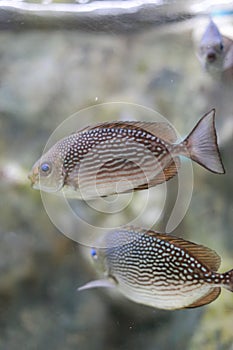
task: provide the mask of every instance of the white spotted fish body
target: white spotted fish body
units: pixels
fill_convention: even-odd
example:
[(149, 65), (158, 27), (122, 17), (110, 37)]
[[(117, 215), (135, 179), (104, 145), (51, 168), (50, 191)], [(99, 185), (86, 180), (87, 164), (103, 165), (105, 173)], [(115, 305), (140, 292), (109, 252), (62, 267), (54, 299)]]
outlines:
[(61, 192), (70, 197), (94, 198), (119, 193), (129, 192), (135, 190), (140, 190), (163, 183), (176, 175), (180, 165), (179, 157), (183, 155), (194, 160), (209, 170), (216, 173), (225, 173), (219, 153), (214, 123), (215, 113), (213, 109), (203, 117), (185, 140), (180, 143), (176, 143), (176, 133), (168, 123), (132, 122), (112, 122), (100, 124), (86, 128), (63, 139), (57, 143), (35, 163), (29, 176), (34, 188), (49, 192)]
[(104, 279), (90, 282), (78, 289), (81, 290), (96, 287), (116, 287), (123, 295), (137, 303), (143, 304), (162, 309), (175, 309), (196, 307), (204, 305), (209, 303), (216, 299), (220, 293), (222, 286), (233, 292), (233, 270), (222, 274), (217, 273), (220, 263), (220, 258), (214, 251), (201, 245), (196, 244), (174, 236), (159, 233), (131, 227), (126, 227), (119, 230), (111, 231), (102, 238), (107, 248), (92, 249), (91, 253), (93, 261), (97, 268), (103, 275)]

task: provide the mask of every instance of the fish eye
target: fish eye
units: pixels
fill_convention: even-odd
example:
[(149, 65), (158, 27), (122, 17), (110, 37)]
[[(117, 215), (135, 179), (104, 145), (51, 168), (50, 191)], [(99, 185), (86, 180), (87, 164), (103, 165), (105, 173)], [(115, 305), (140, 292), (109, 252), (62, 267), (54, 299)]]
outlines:
[(46, 175), (50, 174), (51, 170), (51, 165), (49, 163), (45, 162), (46, 163), (42, 163), (40, 166), (41, 174)]
[(220, 47), (219, 45), (220, 51), (223, 51), (224, 45), (223, 47), (223, 43), (220, 43)]
[(95, 249), (92, 248), (91, 251), (91, 255), (93, 258), (97, 257), (97, 253)]

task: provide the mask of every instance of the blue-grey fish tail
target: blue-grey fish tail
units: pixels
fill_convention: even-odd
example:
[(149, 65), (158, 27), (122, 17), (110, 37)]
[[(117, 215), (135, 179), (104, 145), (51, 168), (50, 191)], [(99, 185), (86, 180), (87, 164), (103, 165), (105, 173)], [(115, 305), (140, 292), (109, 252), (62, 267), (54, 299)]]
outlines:
[(186, 155), (194, 161), (198, 163), (211, 172), (221, 174), (225, 173), (224, 167), (221, 158), (217, 142), (217, 137), (215, 127), (215, 109), (213, 109), (205, 114), (200, 120), (188, 136), (183, 142), (185, 146), (187, 151)]

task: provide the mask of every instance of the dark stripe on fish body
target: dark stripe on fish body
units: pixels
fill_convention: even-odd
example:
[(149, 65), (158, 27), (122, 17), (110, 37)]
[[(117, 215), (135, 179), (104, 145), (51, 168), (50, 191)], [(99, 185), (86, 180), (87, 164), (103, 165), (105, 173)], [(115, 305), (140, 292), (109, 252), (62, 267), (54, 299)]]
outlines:
[(134, 167), (136, 167), (146, 169), (150, 169), (150, 167), (156, 164), (156, 161), (154, 157), (150, 155), (150, 157), (148, 156), (140, 157), (138, 160), (134, 161), (129, 159), (122, 156), (122, 158), (113, 158), (110, 160), (106, 159), (106, 161), (102, 160), (104, 159), (93, 160), (93, 162), (89, 161), (89, 162), (82, 163), (81, 168), (85, 170), (88, 174), (88, 172), (92, 172), (95, 174), (97, 170), (100, 173), (104, 171), (112, 172), (117, 170), (124, 171), (128, 168), (129, 171), (130, 167), (132, 167), (132, 171)]
[[(88, 156), (85, 157), (93, 148), (98, 146), (97, 151), (101, 154), (105, 153), (111, 158), (114, 151), (113, 144), (109, 141), (114, 141), (114, 144), (119, 142), (119, 144), (129, 141), (133, 141), (146, 147), (149, 151), (153, 152), (155, 156), (159, 156), (165, 154), (169, 152), (164, 141), (147, 132), (141, 130), (123, 129), (105, 128), (106, 131), (104, 132), (100, 129), (95, 130), (95, 132), (91, 131), (86, 132), (78, 134), (74, 134), (69, 137), (69, 142), (64, 140), (65, 146), (63, 150), (61, 144), (61, 152), (65, 152), (64, 163), (64, 168), (68, 176), (79, 162), (83, 159), (88, 160)], [(125, 153), (127, 150), (126, 145), (123, 144)], [(102, 147), (101, 151), (98, 149), (101, 143)], [(102, 149), (104, 144), (106, 146), (106, 150)], [(116, 152), (119, 151), (117, 148)]]
[[(142, 184), (147, 184), (154, 178), (155, 174), (160, 173), (160, 180), (165, 180), (165, 175), (160, 165), (154, 158), (149, 163), (145, 156), (136, 164), (127, 160), (127, 162), (116, 162), (115, 166), (109, 167), (104, 166), (108, 164), (108, 161), (102, 165), (101, 162), (98, 167), (86, 167), (86, 164), (80, 166), (71, 175), (73, 179), (69, 184), (76, 183), (77, 187), (84, 186), (98, 186), (102, 185), (105, 189), (105, 193), (107, 193), (107, 186), (112, 183), (117, 183), (121, 181), (127, 182), (133, 184), (132, 189), (136, 188)], [(125, 189), (122, 188), (123, 184), (122, 182), (120, 192), (127, 190), (127, 183)], [(128, 185), (128, 189), (130, 188)]]
[[(146, 177), (146, 173), (145, 175), (146, 170), (151, 170), (151, 166), (144, 166), (143, 170), (141, 167), (137, 166), (134, 164), (128, 166), (123, 169), (120, 169), (120, 170), (114, 167), (115, 168), (107, 168), (107, 169), (102, 167), (99, 169), (93, 169), (89, 171), (85, 167), (85, 176), (84, 180), (88, 180), (88, 178), (91, 182), (93, 180), (93, 176), (96, 176), (96, 182), (100, 181), (104, 179), (108, 179), (110, 181), (114, 179), (118, 179), (119, 181), (119, 177), (128, 175), (130, 170), (130, 176), (134, 175), (133, 176), (133, 177), (136, 181), (137, 174), (141, 179), (142, 176), (144, 180)], [(84, 173), (81, 174), (84, 175)], [(111, 178), (108, 177), (111, 176)]]

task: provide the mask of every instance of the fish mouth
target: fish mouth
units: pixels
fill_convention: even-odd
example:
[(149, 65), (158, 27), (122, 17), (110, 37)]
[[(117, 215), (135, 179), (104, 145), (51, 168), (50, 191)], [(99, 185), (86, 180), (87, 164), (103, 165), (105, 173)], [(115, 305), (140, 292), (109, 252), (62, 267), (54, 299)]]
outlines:
[(35, 188), (35, 185), (38, 180), (38, 174), (33, 173), (29, 173), (28, 175), (28, 179), (29, 179), (31, 183), (31, 187), (34, 188)]
[(207, 59), (209, 63), (212, 63), (216, 61), (217, 57), (215, 52), (209, 52), (207, 55)]
[(40, 176), (38, 172), (30, 172), (27, 176), (31, 183), (31, 188), (38, 190), (41, 190), (46, 192), (55, 193), (61, 190), (63, 186), (63, 181), (58, 187), (58, 185), (54, 187), (54, 186), (51, 185), (51, 186), (43, 184), (40, 183)]

